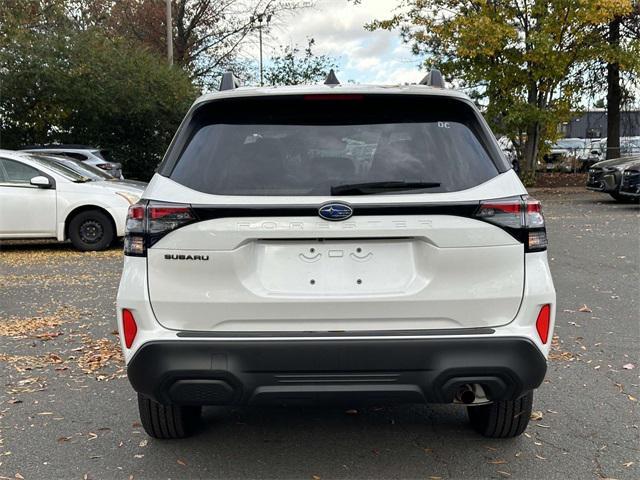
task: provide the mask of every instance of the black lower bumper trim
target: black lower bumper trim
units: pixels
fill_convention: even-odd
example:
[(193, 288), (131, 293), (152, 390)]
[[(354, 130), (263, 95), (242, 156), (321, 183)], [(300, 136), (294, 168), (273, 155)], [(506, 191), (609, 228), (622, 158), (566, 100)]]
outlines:
[(536, 346), (525, 338), (477, 338), (432, 338), (410, 339), (379, 338), (371, 339), (248, 340), (240, 338), (229, 340), (158, 341), (144, 344), (129, 362), (128, 377), (135, 390), (157, 401), (167, 404), (228, 405), (257, 404), (296, 404), (364, 401), (373, 403), (407, 402), (450, 403), (461, 385), (475, 383), (482, 384), (490, 400), (514, 399), (540, 385), (546, 372), (546, 361)]
[(280, 337), (288, 337), (292, 338), (301, 337), (357, 337), (370, 336), (377, 337), (400, 336), (432, 336), (475, 335), (489, 335), (495, 333), (495, 330), (489, 327), (476, 327), (472, 328), (444, 329), (416, 330), (391, 330), (359, 331), (355, 330), (347, 331), (310, 331), (306, 332), (290, 331), (231, 332), (219, 331), (215, 332), (207, 331), (195, 331), (187, 330), (178, 332), (177, 336), (181, 338), (233, 338)]

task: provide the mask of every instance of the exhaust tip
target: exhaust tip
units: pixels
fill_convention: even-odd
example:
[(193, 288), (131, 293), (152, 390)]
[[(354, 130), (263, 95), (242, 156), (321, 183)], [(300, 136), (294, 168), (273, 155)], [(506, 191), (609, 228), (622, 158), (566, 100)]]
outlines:
[(476, 399), (476, 395), (472, 385), (466, 384), (459, 388), (456, 394), (456, 399), (460, 402), (464, 404), (470, 404), (474, 403)]

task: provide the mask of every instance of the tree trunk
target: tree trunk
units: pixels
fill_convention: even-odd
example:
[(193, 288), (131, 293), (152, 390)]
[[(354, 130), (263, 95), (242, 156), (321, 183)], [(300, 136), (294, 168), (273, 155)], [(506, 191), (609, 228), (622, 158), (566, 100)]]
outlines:
[[(538, 151), (538, 146), (540, 134), (540, 123), (537, 121), (531, 121), (526, 127), (526, 137), (524, 147), (524, 170), (529, 173), (535, 175), (535, 170)], [(529, 85), (527, 102), (531, 106), (535, 108), (537, 105), (538, 88), (535, 82), (531, 81)]]
[(538, 151), (538, 145), (540, 137), (540, 123), (538, 122), (527, 125), (526, 136), (524, 147), (524, 159), (525, 171), (535, 174)]
[[(622, 95), (620, 84), (620, 69), (619, 62), (607, 63), (607, 148), (606, 157), (607, 159), (620, 157), (620, 110)], [(609, 25), (609, 44), (614, 47), (618, 47), (620, 42), (620, 18), (616, 17)]]

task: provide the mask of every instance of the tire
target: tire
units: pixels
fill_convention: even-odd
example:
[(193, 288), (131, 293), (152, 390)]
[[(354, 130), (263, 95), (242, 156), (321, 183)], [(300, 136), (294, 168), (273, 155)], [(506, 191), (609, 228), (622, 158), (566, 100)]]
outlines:
[(634, 203), (638, 201), (638, 200), (633, 198), (633, 197), (622, 195), (619, 193), (615, 192), (611, 192), (610, 195), (612, 197), (617, 201), (621, 203)]
[(104, 213), (98, 210), (87, 210), (79, 213), (74, 216), (69, 223), (68, 230), (68, 235), (75, 248), (82, 251), (96, 251), (103, 250), (109, 247), (114, 240), (115, 234), (113, 225), (111, 219)]
[(486, 437), (493, 438), (511, 438), (521, 435), (525, 430), (529, 422), (532, 410), (533, 398), (532, 390), (517, 400), (497, 401), (491, 404), (478, 406), (471, 406), (467, 407), (469, 418), (472, 426), (477, 432)]
[(201, 406), (188, 406), (166, 405), (161, 404), (138, 394), (138, 404), (140, 417), (143, 428), (149, 436), (159, 439), (178, 439), (190, 436), (193, 432), (201, 413)]

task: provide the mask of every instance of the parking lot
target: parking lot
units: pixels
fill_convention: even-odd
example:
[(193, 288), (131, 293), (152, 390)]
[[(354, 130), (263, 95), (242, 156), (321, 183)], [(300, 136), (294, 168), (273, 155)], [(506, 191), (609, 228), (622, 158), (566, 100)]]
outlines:
[(298, 478), (314, 480), (336, 478), (608, 478), (625, 479), (640, 478), (640, 420), (638, 412), (640, 358), (640, 209), (579, 188), (535, 191), (545, 210), (551, 247), (548, 253), (558, 296), (556, 332), (546, 380), (536, 395), (533, 420), (524, 435), (514, 440), (491, 440), (480, 437), (469, 428), (464, 410), (453, 406), (404, 406), (357, 409), (318, 408), (280, 409), (205, 409), (206, 428), (187, 440), (162, 442), (147, 437), (139, 424), (136, 398), (126, 379), (115, 332), (115, 298), (122, 261), (120, 248), (98, 253), (77, 253), (68, 245), (21, 242), (0, 244), (0, 451), (0, 478), (120, 479), (165, 478)]

